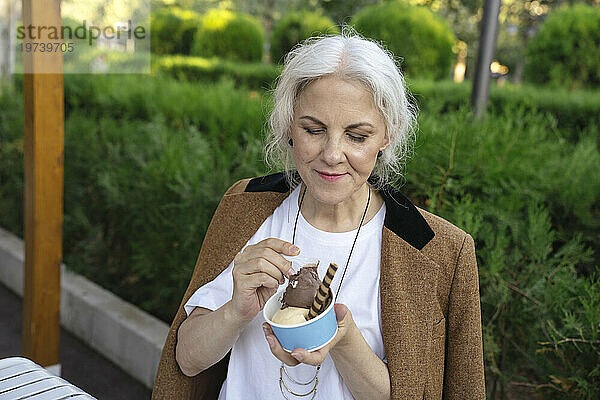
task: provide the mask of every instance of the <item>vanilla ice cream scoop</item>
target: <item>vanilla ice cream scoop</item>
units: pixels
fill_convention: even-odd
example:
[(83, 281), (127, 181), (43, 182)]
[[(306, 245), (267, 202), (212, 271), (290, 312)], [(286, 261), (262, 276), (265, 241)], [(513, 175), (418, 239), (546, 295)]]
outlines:
[(293, 307), (290, 306), (279, 310), (273, 315), (272, 322), (285, 325), (298, 324), (306, 321), (309, 311), (307, 308)]

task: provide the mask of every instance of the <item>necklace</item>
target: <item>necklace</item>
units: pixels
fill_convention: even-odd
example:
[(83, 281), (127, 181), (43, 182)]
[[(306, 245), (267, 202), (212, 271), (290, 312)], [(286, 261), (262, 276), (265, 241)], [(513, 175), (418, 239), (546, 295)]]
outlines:
[[(318, 376), (321, 365), (317, 365), (314, 377), (309, 382), (299, 382), (290, 377), (285, 367), (285, 365), (282, 361), (280, 369), (280, 374), (279, 385), (281, 393), (286, 400), (290, 400), (285, 393), (285, 391), (297, 397), (303, 397), (312, 394), (311, 400), (315, 398), (317, 392)], [(358, 227), (357, 232), (348, 256), (340, 282), (338, 286), (337, 294), (339, 294), (352, 254), (369, 207), (371, 196), (371, 190), (369, 186), (368, 198), (365, 209)], [(314, 382), (314, 384), (311, 390), (305, 393), (300, 394), (296, 393), (289, 389), (284, 380), (284, 376), (297, 385), (306, 386)], [(305, 187), (300, 200), (297, 213), (294, 224), (292, 244), (295, 244), (295, 240), (297, 224), (307, 187)]]
[[(310, 381), (306, 382), (300, 382), (296, 380), (289, 376), (284, 363), (282, 362), (280, 369), (280, 375), (279, 384), (280, 390), (283, 396), (286, 400), (290, 400), (285, 393), (284, 390), (293, 395), (299, 397), (303, 397), (312, 394), (310, 400), (314, 399), (317, 393), (318, 378), (318, 374), (320, 370), (320, 365), (316, 367), (315, 375)], [(314, 382), (314, 384), (311, 390), (305, 393), (300, 394), (296, 393), (289, 389), (284, 380), (284, 375), (291, 381), (298, 385), (305, 386), (309, 385)]]
[[(366, 206), (363, 214), (355, 237), (346, 263), (344, 269), (344, 271), (340, 280), (340, 284), (338, 286), (337, 294), (339, 294), (343, 280), (345, 276), (348, 265), (360, 231), (367, 213), (370, 202), (371, 196), (371, 190), (369, 186), (368, 198)], [(295, 240), (297, 224), (305, 194), (306, 194), (306, 187), (305, 187), (302, 194), (299, 205), (297, 214), (295, 219), (293, 233), (292, 244), (295, 244)]]

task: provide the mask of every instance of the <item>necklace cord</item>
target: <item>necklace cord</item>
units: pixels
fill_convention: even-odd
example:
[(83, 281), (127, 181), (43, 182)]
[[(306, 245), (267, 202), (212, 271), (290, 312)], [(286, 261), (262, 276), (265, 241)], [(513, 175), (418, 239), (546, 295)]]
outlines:
[[(316, 367), (315, 376), (309, 382), (303, 383), (297, 381), (290, 377), (283, 362), (281, 363), (279, 385), (281, 393), (286, 400), (289, 400), (284, 391), (284, 390), (293, 395), (299, 397), (303, 397), (312, 394), (311, 399), (310, 400), (314, 399), (317, 393), (318, 379), (318, 374), (320, 369), (320, 365)], [(369, 185), (368, 199), (350, 251), (338, 288), (336, 296), (339, 294), (356, 242), (368, 210), (371, 198), (371, 189)], [(293, 392), (288, 388), (283, 379), (284, 374), (293, 382), (299, 385), (308, 385), (314, 381), (314, 386), (309, 392), (301, 394)], [(297, 213), (294, 224), (292, 244), (295, 244), (295, 239), (298, 219), (300, 214), (302, 204), (306, 193), (307, 187), (305, 187), (300, 200)]]
[(338, 294), (339, 295), (341, 288), (350, 260), (352, 254), (356, 243), (358, 238), (359, 233), (362, 226), (367, 213), (371, 197), (371, 190), (369, 186), (369, 191), (367, 203), (357, 231), (357, 233), (355, 237), (348, 257), (347, 262), (344, 268), (344, 271), (340, 280), (340, 284), (338, 285), (338, 289), (336, 295), (336, 299)]
[[(358, 227), (357, 232), (355, 237), (344, 269), (336, 295), (340, 292), (343, 281), (356, 243), (358, 238), (359, 233), (362, 226), (368, 210), (371, 198), (371, 189), (369, 185), (368, 198), (365, 209)], [(292, 244), (295, 244), (295, 240), (297, 224), (301, 209), (302, 204), (306, 193), (307, 187), (305, 186), (301, 197), (299, 205), (297, 214), (295, 220), (293, 232)]]
[(305, 187), (301, 197), (299, 205), (297, 214), (295, 220), (293, 232), (292, 244), (295, 244), (295, 239), (296, 233), (297, 223), (300, 213), (301, 205), (302, 205), (307, 188)]

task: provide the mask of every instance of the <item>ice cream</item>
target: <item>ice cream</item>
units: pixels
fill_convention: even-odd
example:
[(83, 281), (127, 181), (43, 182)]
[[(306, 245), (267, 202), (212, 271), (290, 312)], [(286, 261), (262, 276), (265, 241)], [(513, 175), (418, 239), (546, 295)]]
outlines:
[(307, 321), (310, 308), (314, 301), (320, 282), (317, 271), (318, 263), (316, 264), (308, 264), (304, 266), (295, 274), (290, 276), (288, 284), (283, 295), (281, 309), (276, 312), (271, 319), (274, 323), (283, 324), (297, 324)]
[(281, 309), (274, 314), (271, 320), (276, 323), (283, 324), (297, 324), (311, 319), (315, 317), (329, 305), (330, 301), (330, 285), (337, 270), (337, 265), (331, 262), (322, 283), (319, 279), (317, 271), (319, 262), (316, 264), (308, 264), (304, 266), (295, 274), (290, 276), (288, 285), (283, 295), (281, 302)]
[(283, 296), (282, 305), (282, 309), (289, 307), (296, 307), (310, 309), (320, 285), (320, 280), (317, 271), (318, 263), (316, 264), (308, 264), (304, 266), (295, 274), (290, 276), (288, 285)]
[[(271, 326), (273, 332), (279, 341), (283, 349), (289, 352), (296, 348), (303, 348), (311, 351), (321, 348), (333, 338), (338, 330), (338, 326), (333, 306), (335, 295), (330, 286), (337, 268), (337, 264), (331, 263), (321, 283), (317, 273), (318, 261), (312, 258), (301, 263), (297, 260), (291, 260), (296, 265), (294, 269), (299, 272), (290, 276), (288, 285), (282, 285), (277, 291), (265, 304), (263, 311), (263, 317)], [(305, 265), (300, 269), (297, 264)]]
[(298, 324), (306, 321), (310, 309), (305, 308), (293, 307), (286, 307), (288, 308), (278, 310), (274, 315), (272, 319), (273, 323), (284, 324)]

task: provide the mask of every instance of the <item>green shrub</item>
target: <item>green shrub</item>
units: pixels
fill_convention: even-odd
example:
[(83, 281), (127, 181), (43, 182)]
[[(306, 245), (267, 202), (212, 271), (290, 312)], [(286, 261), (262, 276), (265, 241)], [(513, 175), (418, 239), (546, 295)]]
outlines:
[(402, 69), (408, 77), (419, 77), (439, 79), (449, 77), (453, 59), (452, 48), (455, 41), (454, 36), (446, 22), (425, 7), (416, 7), (400, 1), (391, 1), (366, 7), (353, 17), (352, 24), (358, 32), (366, 36), (380, 41), (397, 57), (402, 59)]
[(297, 44), (312, 36), (327, 34), (339, 34), (340, 30), (331, 19), (320, 14), (308, 11), (302, 11), (300, 12), (294, 12), (286, 14), (278, 23), (272, 31), (270, 52), (272, 62), (282, 64), (284, 56)]
[[(600, 93), (596, 91), (571, 91), (531, 86), (514, 86), (506, 84), (502, 87), (491, 85), (488, 105), (490, 110), (498, 114), (503, 114), (515, 108), (521, 108), (533, 113), (542, 113), (556, 120), (557, 136), (566, 138), (575, 143), (588, 130), (600, 127)], [(468, 107), (470, 103), (471, 82), (465, 82), (458, 84), (451, 81), (430, 81), (418, 80), (410, 83), (410, 88), (420, 107), (425, 108), (427, 112), (439, 113), (454, 112), (462, 107)]]
[(574, 399), (596, 399), (600, 397), (600, 388), (598, 376), (600, 375), (600, 357), (598, 352), (600, 317), (600, 278), (598, 274), (594, 274), (588, 278), (573, 280), (568, 267), (559, 271), (550, 278), (543, 295), (548, 304), (545, 308), (546, 322), (543, 326), (544, 335), (539, 339), (536, 359), (545, 370), (550, 369), (546, 366), (550, 364), (556, 374), (551, 376), (554, 387), (551, 393), (557, 398)]
[(265, 33), (260, 23), (250, 15), (230, 11), (222, 9), (210, 9), (202, 18), (202, 22), (194, 37), (193, 47), (190, 54), (202, 57), (211, 57), (215, 56), (235, 61), (258, 62), (262, 60)]
[(23, 120), (24, 116), (23, 105), (23, 95), (19, 85), (13, 85), (9, 82), (3, 82), (0, 86), (0, 226), (11, 231), (18, 236), (23, 237), (23, 223), (24, 219), (23, 212), (24, 170), (23, 151)]
[(529, 86), (517, 87), (508, 85), (502, 88), (492, 88), (490, 105), (494, 109), (504, 109), (509, 108), (511, 104), (518, 104), (533, 112), (542, 112), (551, 115), (556, 121), (558, 130), (556, 134), (576, 142), (589, 127), (600, 127), (600, 92), (584, 91), (571, 92), (564, 90), (553, 90), (549, 88), (538, 88)]
[[(238, 179), (263, 173), (260, 139), (263, 124), (261, 96), (245, 90), (236, 90), (231, 79), (208, 85), (131, 75), (115, 76), (70, 75), (65, 77), (65, 185), (64, 260), (68, 267), (79, 272), (124, 298), (167, 321), (172, 318), (188, 283), (206, 229), (218, 202), (229, 185)], [(3, 93), (0, 102), (0, 225), (22, 235), (23, 203), (22, 199), (23, 133), (22, 117), (22, 93)]]
[[(207, 225), (225, 188), (223, 183), (257, 172), (256, 165), (259, 158), (253, 138), (246, 137), (245, 145), (234, 135), (201, 133), (193, 126), (176, 130), (159, 119), (151, 122), (120, 120), (103, 117), (93, 120), (78, 111), (72, 114), (66, 125), (65, 160), (65, 261), (69, 267), (85, 275), (126, 299), (154, 313), (166, 321), (172, 318), (189, 280)], [(234, 146), (238, 157), (233, 158), (222, 152), (231, 151)]]
[(158, 54), (190, 54), (190, 50), (192, 45), (194, 35), (200, 24), (200, 16), (193, 11), (189, 10), (184, 10), (174, 7), (157, 9), (159, 10), (151, 12), (151, 52)]
[(537, 33), (528, 43), (524, 73), (527, 80), (534, 83), (565, 87), (571, 89), (600, 87), (600, 8), (577, 3), (573, 7), (561, 9), (551, 14), (542, 25)]
[[(107, 97), (96, 96), (95, 101), (82, 108), (71, 106), (65, 130), (65, 261), (69, 266), (107, 287), (119, 295), (168, 321), (172, 318), (188, 282), (207, 226), (219, 200), (231, 181), (262, 172), (259, 141), (261, 106), (259, 98), (252, 98), (249, 92), (235, 90), (230, 80), (211, 85), (158, 81), (133, 77), (127, 81), (105, 77), (85, 85), (75, 81), (68, 83), (70, 98), (84, 98), (93, 93), (106, 93)], [(97, 114), (91, 119), (88, 112), (92, 108)], [(71, 88), (82, 91), (75, 96)]]
[(281, 72), (282, 68), (271, 64), (259, 63), (240, 63), (214, 58), (206, 58), (186, 56), (165, 56), (156, 60), (152, 70), (159, 74), (163, 74), (180, 80), (213, 82), (224, 76), (232, 79), (236, 82), (236, 86), (243, 86), (253, 89), (271, 89), (274, 81)]
[[(91, 119), (85, 109), (71, 108), (65, 130), (65, 261), (69, 266), (105, 286), (126, 299), (168, 321), (172, 318), (188, 282), (207, 226), (217, 203), (231, 181), (262, 172), (259, 140), (261, 107), (259, 99), (252, 99), (247, 91), (235, 91), (231, 80), (212, 85), (151, 83), (146, 79), (132, 78), (127, 89), (121, 89), (123, 82), (116, 78), (92, 83), (100, 93), (111, 93), (108, 97), (92, 106), (99, 112)], [(113, 107), (121, 110), (118, 117), (112, 111)]]
[[(585, 139), (574, 145), (556, 137), (555, 121), (518, 107), (500, 114), (491, 113), (485, 120), (472, 123), (472, 113), (463, 109), (442, 115), (422, 113), (420, 119), (421, 134), (414, 159), (408, 165), (405, 192), (425, 208), (462, 227), (475, 238), (478, 257), (483, 324), (486, 376), (489, 398), (499, 398), (501, 393), (530, 389), (528, 394), (518, 398), (532, 398), (531, 387), (555, 398), (596, 398), (600, 391), (600, 382), (597, 378), (600, 353), (598, 342), (600, 315), (600, 285), (593, 272), (598, 271), (598, 200), (600, 196), (600, 182), (589, 182), (600, 160), (599, 148)], [(580, 230), (587, 225), (591, 236)]]

